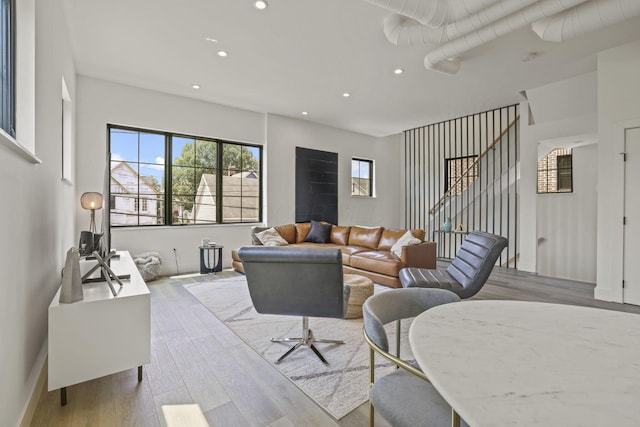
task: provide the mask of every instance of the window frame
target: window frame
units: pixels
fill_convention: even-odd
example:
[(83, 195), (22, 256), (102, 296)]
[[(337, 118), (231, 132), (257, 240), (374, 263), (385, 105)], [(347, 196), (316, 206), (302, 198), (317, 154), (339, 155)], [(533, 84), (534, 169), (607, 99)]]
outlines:
[(0, 43), (0, 74), (6, 74), (6, 79), (0, 80), (0, 123), (0, 131), (14, 140), (16, 139), (16, 4), (15, 0), (0, 0), (1, 4), (1, 9), (0, 19), (3, 23), (3, 32), (0, 36), (5, 43)]
[[(374, 191), (374, 160), (370, 159), (366, 159), (361, 157), (352, 157), (351, 162), (351, 172), (350, 176), (351, 186), (351, 197), (375, 198)], [(354, 162), (364, 163), (368, 164), (369, 170), (369, 183), (368, 194), (354, 194), (354, 178), (362, 179), (360, 176), (356, 177), (353, 173)]]
[[(112, 130), (117, 130), (162, 135), (164, 139), (164, 175), (163, 179), (164, 193), (158, 200), (164, 204), (162, 211), (162, 223), (154, 224), (140, 224), (138, 219), (138, 224), (122, 224), (114, 225), (111, 220), (111, 228), (183, 226), (212, 226), (236, 224), (252, 224), (261, 223), (263, 218), (263, 149), (262, 145), (224, 139), (205, 137), (180, 133), (154, 130), (114, 124), (107, 124), (107, 137), (108, 141), (107, 150), (111, 159), (111, 136)], [(181, 223), (173, 220), (173, 190), (172, 186), (174, 165), (173, 160), (173, 137), (192, 139), (196, 141), (208, 141), (216, 144), (216, 167), (215, 165), (217, 187), (216, 192), (216, 217), (215, 222)], [(257, 203), (258, 217), (256, 221), (226, 221), (223, 215), (223, 206), (222, 175), (224, 171), (222, 167), (222, 151), (225, 144), (237, 145), (258, 150), (258, 199)], [(109, 201), (113, 200), (115, 196), (128, 196), (120, 193), (113, 193), (109, 184)], [(111, 165), (109, 165), (109, 176), (111, 177)], [(109, 211), (110, 217), (112, 206), (110, 202)], [(146, 164), (138, 161), (134, 165)], [(197, 183), (194, 190), (197, 196)], [(141, 212), (137, 210), (138, 218)], [(189, 167), (196, 168), (196, 166), (184, 166)], [(142, 198), (138, 192), (138, 198)], [(142, 206), (138, 202), (138, 207)]]
[[(573, 184), (573, 148), (555, 148), (548, 153), (544, 158), (537, 162), (536, 190), (537, 194), (562, 194), (573, 193), (574, 189)], [(561, 172), (568, 172), (569, 187), (560, 187), (561, 181)], [(568, 160), (568, 166), (560, 167), (560, 159)], [(550, 189), (550, 181), (555, 178), (556, 189)], [(554, 167), (550, 167), (550, 156), (555, 157), (555, 163)], [(541, 189), (541, 180), (544, 180), (543, 185), (545, 189)], [(566, 175), (562, 178), (566, 178)]]

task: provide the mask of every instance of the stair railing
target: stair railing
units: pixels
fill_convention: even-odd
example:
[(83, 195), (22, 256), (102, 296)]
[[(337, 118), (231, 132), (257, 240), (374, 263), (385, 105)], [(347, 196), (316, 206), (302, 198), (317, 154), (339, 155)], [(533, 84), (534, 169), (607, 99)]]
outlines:
[(452, 190), (456, 188), (456, 185), (469, 175), (469, 174), (480, 161), (484, 157), (488, 154), (488, 152), (494, 148), (518, 121), (520, 117), (518, 113), (514, 119), (486, 149), (476, 158), (472, 164), (465, 169), (465, 170), (456, 180), (442, 196), (434, 205), (429, 211), (429, 215), (433, 215), (438, 208), (442, 207), (446, 198), (451, 196)]

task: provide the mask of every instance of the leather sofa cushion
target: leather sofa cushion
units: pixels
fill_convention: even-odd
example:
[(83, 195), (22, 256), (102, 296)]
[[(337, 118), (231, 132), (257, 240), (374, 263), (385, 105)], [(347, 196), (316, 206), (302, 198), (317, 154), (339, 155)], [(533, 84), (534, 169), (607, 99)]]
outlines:
[(398, 277), (400, 270), (404, 267), (404, 263), (398, 259), (395, 255), (388, 251), (376, 251), (371, 251), (361, 252), (354, 254), (350, 257), (350, 267), (357, 268), (394, 277)]
[(426, 234), (424, 230), (422, 229), (412, 229), (411, 232), (415, 237), (422, 241), (425, 241)]
[(274, 227), (278, 232), (289, 244), (296, 243), (296, 228), (294, 224), (286, 224), (288, 225), (283, 225), (275, 227)]
[(292, 245), (294, 247), (313, 247), (315, 248), (322, 247), (339, 248), (342, 253), (342, 259), (343, 265), (349, 265), (350, 261), (350, 255), (361, 252), (365, 252), (369, 250), (369, 248), (353, 246), (337, 246), (336, 244), (330, 243), (321, 244), (306, 242), (303, 242)]
[(342, 245), (347, 245), (351, 226), (335, 226), (335, 224), (332, 228), (330, 238), (331, 243)]
[(392, 246), (406, 233), (406, 230), (394, 229), (387, 229), (385, 228), (382, 233), (380, 240), (378, 244), (378, 249), (380, 250), (389, 251)]
[(383, 229), (382, 227), (368, 227), (352, 226), (350, 231), (348, 244), (351, 246), (360, 246), (372, 249), (377, 249), (378, 245)]
[(356, 246), (342, 246), (340, 247), (342, 254), (343, 265), (350, 265), (351, 259), (351, 255), (358, 253), (367, 251), (369, 249), (368, 248)]
[[(387, 229), (385, 228), (382, 233), (377, 249), (387, 251), (389, 251), (394, 244), (406, 233), (407, 229)], [(412, 235), (422, 241), (424, 240), (424, 230), (416, 229), (411, 230)]]
[(304, 242), (306, 237), (310, 230), (311, 224), (312, 223), (297, 223), (295, 224), (296, 232), (296, 243), (300, 243)]

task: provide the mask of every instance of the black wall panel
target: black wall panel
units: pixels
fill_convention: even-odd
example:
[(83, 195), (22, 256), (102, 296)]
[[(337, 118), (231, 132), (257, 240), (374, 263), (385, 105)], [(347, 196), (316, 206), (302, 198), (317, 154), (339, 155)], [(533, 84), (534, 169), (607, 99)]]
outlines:
[(296, 179), (295, 184), (296, 190), (295, 205), (296, 203), (295, 222), (324, 221), (334, 224), (338, 224), (338, 154), (329, 152), (296, 147)]

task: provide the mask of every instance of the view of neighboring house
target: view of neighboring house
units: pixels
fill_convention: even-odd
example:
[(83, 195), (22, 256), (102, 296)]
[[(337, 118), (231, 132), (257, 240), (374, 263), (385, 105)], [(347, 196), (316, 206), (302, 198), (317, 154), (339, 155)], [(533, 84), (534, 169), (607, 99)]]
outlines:
[(158, 220), (158, 199), (159, 193), (151, 184), (147, 178), (138, 174), (128, 163), (123, 161), (118, 163), (112, 167), (111, 178), (111, 197), (110, 201), (111, 225), (147, 225), (156, 224)]
[[(238, 222), (250, 220), (259, 221), (259, 181), (258, 176), (254, 171), (236, 173), (230, 176), (223, 176), (222, 183), (222, 205), (224, 222)], [(203, 174), (199, 183), (193, 211), (193, 223), (214, 223), (216, 219), (216, 176), (212, 174)]]

